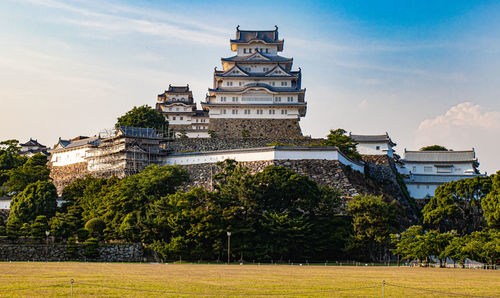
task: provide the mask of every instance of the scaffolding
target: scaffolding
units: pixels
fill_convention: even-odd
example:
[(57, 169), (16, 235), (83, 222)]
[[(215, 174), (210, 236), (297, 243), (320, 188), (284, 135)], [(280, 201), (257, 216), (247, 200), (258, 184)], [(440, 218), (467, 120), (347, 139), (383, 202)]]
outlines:
[(88, 170), (97, 176), (106, 177), (116, 176), (120, 178), (141, 172), (146, 167), (153, 164), (161, 164), (166, 153), (164, 149), (164, 144), (166, 140), (163, 135), (159, 134), (152, 128), (139, 128), (122, 126), (113, 130), (105, 130), (100, 134), (101, 138), (101, 142), (88, 152), (87, 158), (88, 162)]

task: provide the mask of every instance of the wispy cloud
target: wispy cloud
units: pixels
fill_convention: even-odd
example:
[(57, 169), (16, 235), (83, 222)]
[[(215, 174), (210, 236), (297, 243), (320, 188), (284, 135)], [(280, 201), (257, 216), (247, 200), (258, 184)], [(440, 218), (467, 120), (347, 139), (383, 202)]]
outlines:
[(21, 0), (28, 3), (68, 12), (74, 14), (70, 17), (49, 18), (47, 21), (74, 25), (94, 29), (98, 32), (102, 30), (121, 33), (137, 33), (150, 35), (167, 40), (175, 39), (207, 45), (222, 45), (227, 43), (227, 37), (223, 35), (223, 30), (212, 26), (208, 26), (197, 22), (189, 21), (189, 17), (180, 15), (173, 17), (174, 21), (168, 20), (165, 16), (161, 16), (156, 12), (137, 8), (131, 6), (107, 4), (93, 7), (86, 2), (71, 5), (64, 2), (53, 0)]

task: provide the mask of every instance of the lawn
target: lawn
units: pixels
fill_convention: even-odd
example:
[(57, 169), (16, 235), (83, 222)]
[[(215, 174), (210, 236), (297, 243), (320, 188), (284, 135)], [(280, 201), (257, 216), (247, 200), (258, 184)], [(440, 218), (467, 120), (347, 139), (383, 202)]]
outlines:
[[(469, 269), (461, 269), (374, 267), (262, 265), (238, 265), (146, 264), (96, 263), (0, 263), (0, 296), (71, 296), (70, 280), (74, 279), (73, 291), (74, 297), (93, 296), (121, 297), (126, 296), (177, 296), (188, 297), (196, 295), (202, 296), (260, 296), (271, 295), (275, 296), (330, 297), (340, 297), (365, 296), (382, 297), (382, 284), (385, 279), (385, 297), (398, 297), (447, 296), (443, 293), (452, 293), (470, 296), (500, 296), (500, 271)], [(21, 288), (31, 288), (22, 290), (15, 290)]]

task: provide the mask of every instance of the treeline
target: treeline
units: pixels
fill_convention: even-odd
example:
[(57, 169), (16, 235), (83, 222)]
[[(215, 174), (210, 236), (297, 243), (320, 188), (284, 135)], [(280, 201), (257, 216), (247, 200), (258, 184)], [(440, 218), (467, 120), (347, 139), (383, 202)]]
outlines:
[(440, 259), (442, 264), (448, 256), (460, 264), (467, 258), (491, 264), (498, 263), (500, 252), (499, 235), (500, 221), (500, 174), (452, 182), (440, 186), (433, 197), (422, 211), (422, 225), (410, 227), (405, 231), (399, 224), (404, 213), (399, 203), (380, 196), (361, 195), (346, 201), (337, 190), (322, 185), (282, 167), (268, 166), (263, 172), (252, 174), (245, 168), (230, 160), (218, 164), (219, 168), (213, 178), (213, 191), (200, 188), (185, 190), (190, 177), (183, 168), (175, 166), (150, 166), (140, 173), (121, 179), (88, 177), (76, 180), (63, 190), (63, 206), (57, 207), (57, 192), (50, 180), (46, 156), (38, 155), (28, 158), (20, 156), (16, 141), (7, 141), (0, 150), (0, 177), (2, 196), (12, 196), (11, 211), (8, 219), (0, 219), (0, 234), (10, 238), (29, 237), (44, 240), (48, 231), (57, 242), (65, 242), (74, 248), (76, 242), (85, 243), (94, 251), (98, 242), (109, 241), (141, 242), (159, 253), (163, 259), (204, 260), (226, 259), (227, 253), (227, 231), (231, 232), (231, 258), (235, 260), (276, 261), (301, 260), (317, 261), (351, 259), (362, 261), (386, 261), (393, 254), (404, 260), (430, 261), (431, 256)]
[(391, 242), (395, 247), (392, 251), (403, 259), (411, 261), (416, 260), (428, 264), (433, 257), (439, 260), (441, 266), (444, 266), (447, 258), (451, 258), (462, 266), (467, 258), (492, 265), (499, 264), (500, 257), (500, 171), (496, 174), (488, 177), (478, 177), (450, 182), (437, 188), (434, 195), (422, 210), (422, 217), (423, 225), (412, 226), (400, 234), (391, 234)]
[[(140, 173), (120, 179), (114, 177), (109, 179), (90, 177), (76, 180), (63, 190), (64, 204), (58, 208), (56, 190), (47, 176), (25, 179), (27, 184), (23, 188), (6, 188), (13, 195), (9, 218), (2, 232), (12, 239), (30, 236), (36, 239), (45, 239), (45, 230), (59, 242), (67, 242), (73, 247), (75, 242), (92, 243), (99, 241), (116, 241), (141, 242), (157, 251), (164, 259), (205, 260), (225, 259), (227, 252), (227, 231), (231, 232), (231, 254), (233, 259), (264, 261), (313, 260), (332, 260), (368, 256), (381, 259), (387, 251), (390, 233), (397, 232), (397, 202), (385, 202), (382, 197), (360, 196), (349, 202), (347, 212), (344, 201), (337, 190), (322, 185), (282, 167), (268, 167), (262, 172), (253, 174), (233, 161), (227, 161), (219, 164), (219, 173), (213, 176), (213, 192), (198, 188), (184, 191), (190, 175), (182, 168), (175, 166), (150, 166)], [(43, 158), (38, 155), (7, 171), (8, 180), (20, 171), (32, 172), (27, 169), (32, 166), (40, 166), (47, 170), (46, 166), (34, 162)]]

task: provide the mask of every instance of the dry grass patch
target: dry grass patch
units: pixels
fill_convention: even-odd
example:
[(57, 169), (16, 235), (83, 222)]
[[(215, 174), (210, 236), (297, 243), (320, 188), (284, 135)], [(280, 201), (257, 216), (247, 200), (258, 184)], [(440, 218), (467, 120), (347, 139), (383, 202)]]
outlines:
[[(189, 297), (195, 294), (202, 296), (233, 296), (267, 294), (282, 296), (293, 293), (297, 296), (318, 297), (324, 296), (349, 297), (380, 297), (382, 293), (382, 280), (386, 281), (385, 293), (387, 297), (436, 297), (447, 296), (442, 293), (421, 291), (402, 287), (409, 287), (469, 295), (500, 297), (500, 271), (426, 268), (306, 266), (270, 265), (230, 265), (129, 264), (111, 263), (0, 263), (0, 296), (70, 296), (70, 278), (75, 280), (74, 297), (95, 296), (120, 297), (127, 296), (174, 296)], [(64, 284), (59, 286), (13, 291), (16, 289), (55, 285)]]

